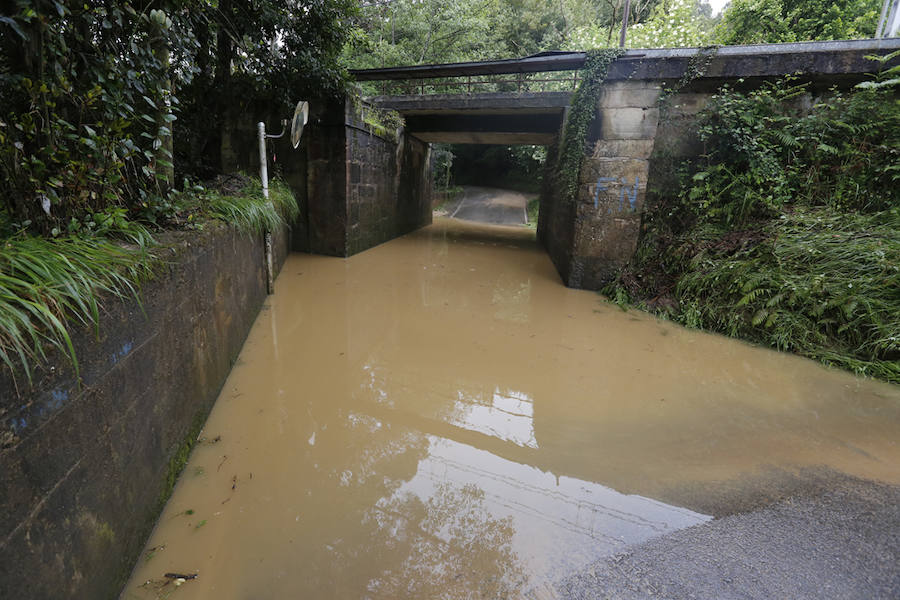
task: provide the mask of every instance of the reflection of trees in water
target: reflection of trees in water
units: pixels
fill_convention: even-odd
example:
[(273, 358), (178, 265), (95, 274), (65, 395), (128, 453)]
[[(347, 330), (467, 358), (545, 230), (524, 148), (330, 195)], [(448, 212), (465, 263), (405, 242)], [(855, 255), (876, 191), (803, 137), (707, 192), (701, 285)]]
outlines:
[(385, 562), (398, 565), (387, 569), (368, 583), (370, 596), (388, 598), (504, 598), (521, 596), (527, 577), (511, 544), (514, 529), (510, 518), (494, 519), (484, 505), (484, 492), (475, 485), (456, 486), (441, 482), (427, 501), (411, 493), (400, 494), (379, 503), (365, 515), (364, 524), (376, 526), (372, 541), (383, 553), (392, 555)]

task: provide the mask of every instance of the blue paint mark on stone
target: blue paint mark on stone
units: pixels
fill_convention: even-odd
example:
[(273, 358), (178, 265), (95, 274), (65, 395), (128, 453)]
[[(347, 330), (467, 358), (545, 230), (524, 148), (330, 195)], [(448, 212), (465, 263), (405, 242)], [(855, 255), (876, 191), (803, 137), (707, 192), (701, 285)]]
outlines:
[(597, 209), (599, 204), (599, 192), (609, 190), (603, 183), (616, 181), (616, 178), (610, 177), (604, 177), (600, 176), (602, 177), (598, 177), (594, 197), (594, 208)]
[(62, 407), (65, 402), (69, 399), (69, 394), (67, 390), (58, 388), (51, 391), (51, 399), (44, 405), (51, 410), (57, 410)]
[(133, 343), (131, 341), (124, 343), (121, 348), (112, 354), (112, 363), (115, 364), (130, 353), (133, 348)]
[[(600, 176), (597, 181), (594, 194), (594, 207), (596, 210), (599, 206), (599, 198), (600, 192), (610, 190), (604, 183), (614, 182), (621, 183), (619, 190), (619, 211), (624, 213), (629, 206), (631, 212), (636, 212), (637, 206), (637, 197), (639, 186), (639, 177), (635, 177), (634, 183), (633, 187), (629, 187), (627, 181), (624, 177), (619, 179), (612, 177), (604, 177)], [(608, 213), (612, 210), (609, 206), (606, 212)]]
[(634, 187), (629, 190), (625, 186), (627, 181), (623, 178), (622, 180), (623, 186), (620, 190), (620, 202), (621, 210), (624, 211), (626, 207), (625, 204), (626, 196), (630, 206), (631, 213), (636, 211), (637, 196), (639, 184), (639, 177), (635, 177)]

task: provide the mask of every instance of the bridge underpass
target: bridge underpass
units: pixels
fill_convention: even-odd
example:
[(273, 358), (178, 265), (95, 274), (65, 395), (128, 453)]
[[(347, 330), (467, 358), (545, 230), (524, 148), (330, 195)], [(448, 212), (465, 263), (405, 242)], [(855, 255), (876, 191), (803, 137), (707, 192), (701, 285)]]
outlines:
[[(588, 134), (575, 199), (564, 197), (557, 188), (541, 199), (538, 235), (566, 286), (599, 290), (634, 255), (645, 201), (674, 184), (674, 174), (665, 165), (701, 152), (691, 126), (713, 93), (725, 83), (748, 89), (791, 73), (809, 84), (810, 97), (834, 87), (847, 88), (872, 76), (879, 64), (865, 56), (900, 50), (900, 39), (890, 39), (741, 46), (706, 49), (630, 50), (611, 64)], [(522, 59), (373, 69), (352, 72), (359, 82), (407, 82), (420, 90), (465, 89), (466, 93), (380, 95), (366, 101), (378, 108), (395, 110), (405, 118), (405, 130), (382, 131), (367, 124), (365, 112), (346, 101), (339, 106), (318, 107), (311, 122), (308, 144), (307, 204), (298, 227), (301, 250), (345, 257), (431, 223), (430, 143), (524, 144), (553, 145), (560, 138), (572, 94), (568, 91), (521, 91), (534, 74), (577, 71), (585, 64), (586, 53), (551, 53)], [(508, 91), (471, 93), (472, 77), (513, 76), (494, 85)], [(660, 117), (660, 99), (667, 88), (666, 113)]]
[(373, 103), (380, 108), (394, 110), (404, 117), (406, 131), (425, 142), (433, 143), (513, 145), (550, 145), (556, 142), (571, 100), (571, 92), (500, 92), (460, 95), (447, 94), (420, 96), (399, 96), (374, 98)]

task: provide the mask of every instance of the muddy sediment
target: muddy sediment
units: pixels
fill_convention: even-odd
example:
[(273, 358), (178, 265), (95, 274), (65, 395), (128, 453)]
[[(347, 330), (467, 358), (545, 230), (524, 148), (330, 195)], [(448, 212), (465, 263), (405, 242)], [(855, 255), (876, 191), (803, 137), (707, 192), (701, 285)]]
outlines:
[(479, 226), (442, 218), (430, 227), (348, 259), (291, 255), (206, 425), (203, 434), (122, 598), (153, 598), (174, 589), (164, 573), (200, 574), (177, 588), (177, 598), (249, 598), (554, 597), (559, 581), (630, 547), (786, 497), (789, 484), (819, 470), (895, 485), (900, 483), (900, 388), (823, 368), (810, 361), (665, 323), (638, 312), (624, 312), (593, 293), (565, 288), (529, 229)]

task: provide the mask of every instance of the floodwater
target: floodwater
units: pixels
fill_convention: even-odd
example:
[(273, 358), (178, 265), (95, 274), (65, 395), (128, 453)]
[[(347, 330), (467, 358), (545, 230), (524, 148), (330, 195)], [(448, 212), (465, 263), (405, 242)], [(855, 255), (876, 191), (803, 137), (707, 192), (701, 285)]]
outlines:
[[(594, 293), (566, 289), (529, 229), (488, 227), (441, 218), (430, 227), (346, 260), (306, 255), (290, 256), (211, 414), (199, 442), (122, 597), (207, 599), (496, 598), (555, 598), (554, 582), (630, 545), (725, 514), (745, 496), (776, 497), (790, 492), (785, 483), (813, 470), (900, 484), (900, 389), (820, 367), (813, 362), (668, 324), (636, 311), (623, 312)], [(178, 587), (165, 573), (199, 574)]]

